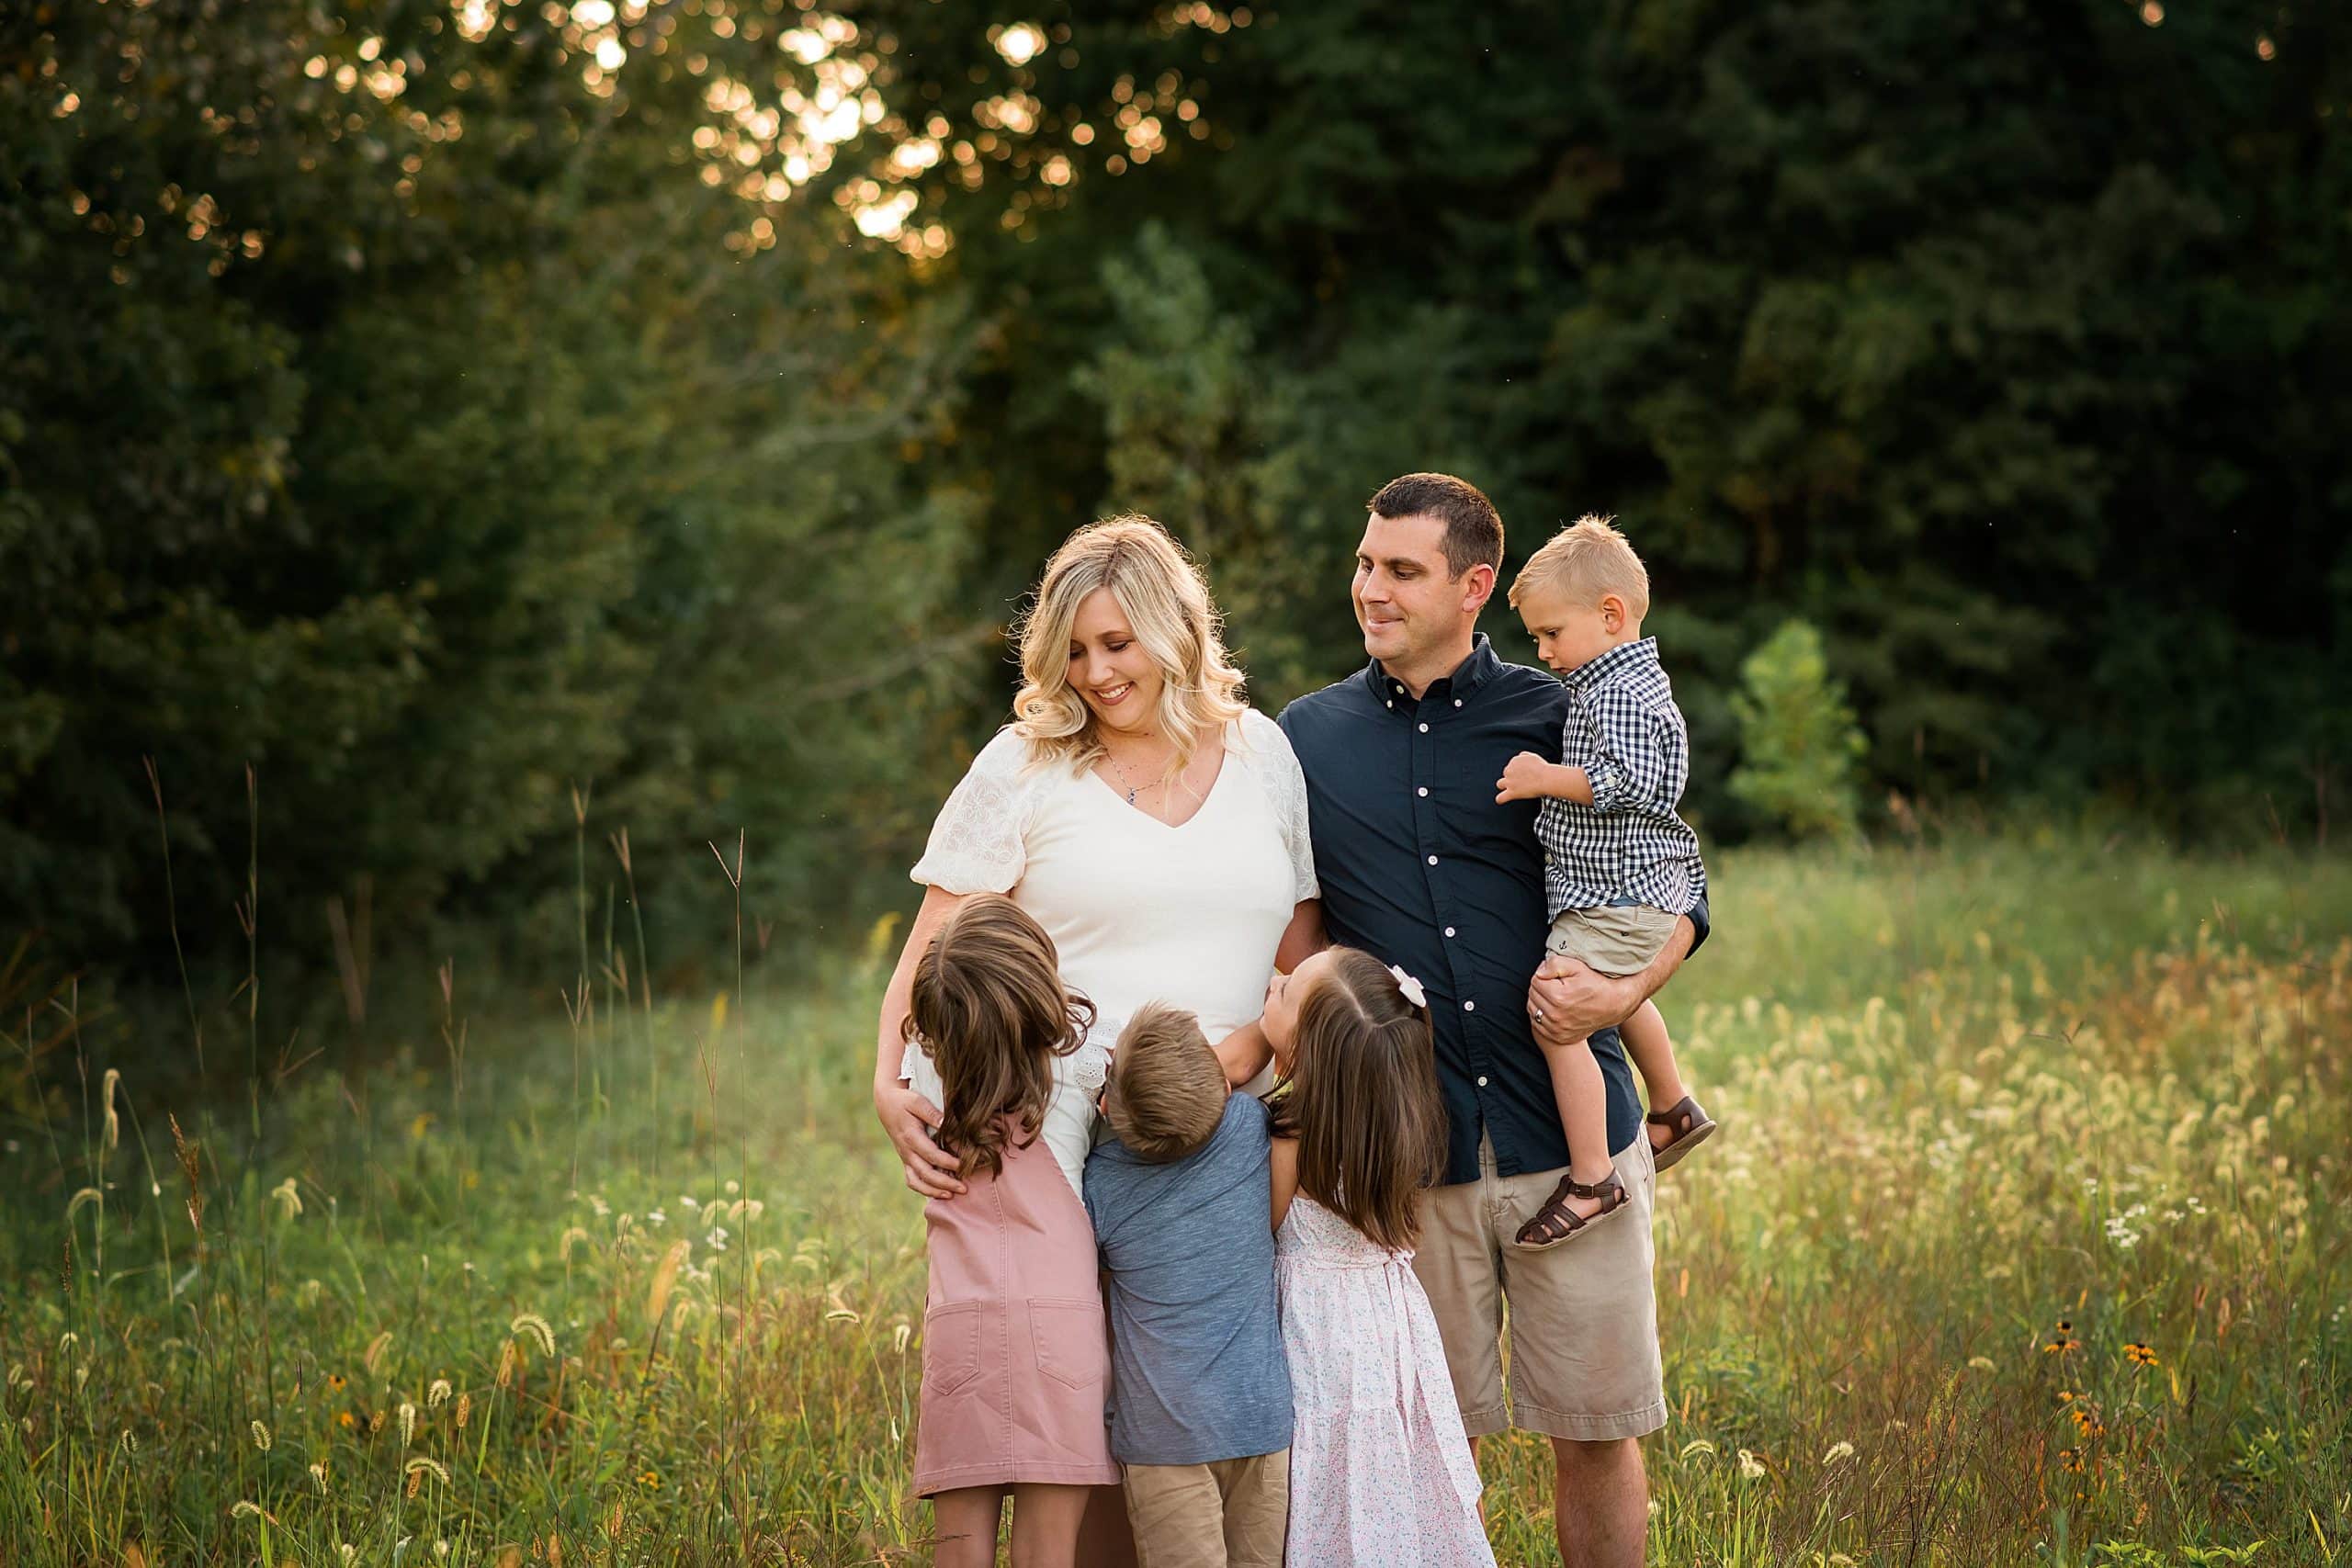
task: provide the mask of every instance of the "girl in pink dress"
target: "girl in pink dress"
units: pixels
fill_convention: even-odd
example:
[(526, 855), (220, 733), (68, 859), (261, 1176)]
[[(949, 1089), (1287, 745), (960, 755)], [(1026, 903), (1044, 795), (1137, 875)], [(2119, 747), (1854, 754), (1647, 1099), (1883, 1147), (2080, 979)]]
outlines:
[(924, 1048), (943, 1087), (939, 1144), (956, 1159), (966, 1192), (925, 1204), (929, 1274), (913, 1490), (933, 1502), (940, 1568), (993, 1564), (1002, 1502), (1012, 1497), (1012, 1551), (1016, 1568), (1066, 1568), (1074, 1562), (1089, 1487), (1116, 1483), (1104, 1418), (1109, 1354), (1091, 1225), (1081, 1201), (1040, 1134), (1055, 1095), (1080, 1092), (1055, 1066), (1084, 1042), (1094, 1010), (1063, 987), (1052, 939), (1012, 899), (988, 894), (966, 900), (940, 929), (914, 967), (905, 1039)]
[(1442, 1171), (1445, 1138), (1428, 1015), (1418, 982), (1355, 948), (1320, 952), (1270, 985), (1262, 1023), (1286, 1087), (1273, 1101), (1272, 1205), (1283, 1330), (1294, 1392), (1287, 1567), (1491, 1568), (1495, 1562), (1477, 1508), (1481, 1488), (1430, 1303), (1410, 1265), (1419, 1189)]

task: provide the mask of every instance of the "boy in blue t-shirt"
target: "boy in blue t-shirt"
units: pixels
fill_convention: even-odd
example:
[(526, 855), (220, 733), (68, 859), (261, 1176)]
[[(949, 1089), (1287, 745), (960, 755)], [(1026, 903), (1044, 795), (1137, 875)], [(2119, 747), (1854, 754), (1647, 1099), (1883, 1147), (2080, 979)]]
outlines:
[(1095, 1147), (1084, 1170), (1084, 1198), (1109, 1277), (1114, 1380), (1111, 1449), (1124, 1468), (1127, 1506), (1144, 1566), (1208, 1562), (1280, 1568), (1287, 1520), (1292, 1393), (1279, 1321), (1272, 1235), (1269, 1111), (1256, 1098), (1232, 1093), (1215, 1053), (1193, 1015), (1155, 1003), (1138, 1011), (1121, 1034), (1110, 1070), (1103, 1108), (1113, 1137)]

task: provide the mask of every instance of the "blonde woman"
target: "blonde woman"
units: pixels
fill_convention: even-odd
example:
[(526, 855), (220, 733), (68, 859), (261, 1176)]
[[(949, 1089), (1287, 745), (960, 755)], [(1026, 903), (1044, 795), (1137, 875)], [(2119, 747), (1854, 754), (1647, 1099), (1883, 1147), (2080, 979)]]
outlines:
[[(928, 888), (883, 1003), (875, 1087), (876, 1107), (915, 1190), (935, 1197), (956, 1191), (956, 1161), (930, 1137), (941, 1118), (926, 1062), (902, 1054), (900, 1031), (913, 964), (958, 900), (981, 892), (1007, 893), (1046, 928), (1060, 953), (1065, 984), (1092, 1001), (1103, 1024), (1065, 1069), (1099, 1082), (1116, 1028), (1144, 1001), (1159, 1000), (1199, 1016), (1236, 1082), (1261, 1074), (1271, 1054), (1256, 1023), (1269, 976), (1313, 949), (1320, 932), (1303, 777), (1280, 728), (1243, 702), (1243, 677), (1223, 650), (1217, 615), (1199, 571), (1158, 523), (1127, 515), (1080, 528), (1053, 556), (1017, 637), (1024, 680), (1009, 723), (982, 750), (940, 812), (912, 878)], [(1048, 1124), (1046, 1132), (1075, 1189), (1092, 1128)]]
[[(1080, 528), (1051, 558), (1018, 637), (1023, 680), (1010, 723), (984, 748), (942, 808), (911, 878), (927, 887), (881, 1008), (874, 1082), (875, 1105), (915, 1191), (934, 1199), (962, 1193), (957, 1157), (936, 1142), (942, 1090), (928, 1057), (901, 1043), (913, 970), (934, 934), (962, 900), (984, 893), (1008, 894), (1048, 932), (1059, 955), (1063, 983), (1096, 1007), (1097, 1030), (1055, 1069), (1087, 1092), (1055, 1096), (1041, 1132), (1078, 1199), (1099, 1090), (1118, 1029), (1144, 1002), (1157, 1000), (1196, 1014), (1237, 1084), (1268, 1075), (1271, 1052), (1258, 1021), (1269, 979), (1322, 944), (1304, 778), (1281, 728), (1243, 701), (1243, 678), (1223, 649), (1218, 615), (1199, 570), (1158, 523), (1129, 515)], [(1085, 1561), (1103, 1561), (1091, 1533)]]

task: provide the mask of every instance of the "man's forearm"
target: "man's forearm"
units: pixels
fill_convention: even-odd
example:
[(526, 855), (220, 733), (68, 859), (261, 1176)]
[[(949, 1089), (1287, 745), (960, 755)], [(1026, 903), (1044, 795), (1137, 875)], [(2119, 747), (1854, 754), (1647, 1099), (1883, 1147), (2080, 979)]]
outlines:
[(1643, 1001), (1650, 1000), (1670, 980), (1695, 944), (1695, 924), (1686, 915), (1679, 918), (1673, 931), (1660, 952), (1645, 969), (1630, 978), (1637, 982), (1640, 991), (1626, 1010), (1626, 1017), (1638, 1009)]
[(1294, 972), (1304, 960), (1329, 945), (1321, 914), (1319, 899), (1300, 900), (1295, 907), (1294, 914), (1279, 941), (1275, 962), (1276, 968), (1285, 974)]
[(1531, 1022), (1541, 1043), (1556, 1044), (1588, 1037), (1592, 1032), (1619, 1024), (1668, 982), (1695, 942), (1696, 927), (1687, 916), (1679, 919), (1658, 955), (1642, 971), (1618, 977), (1601, 976), (1574, 959), (1546, 958), (1530, 986)]

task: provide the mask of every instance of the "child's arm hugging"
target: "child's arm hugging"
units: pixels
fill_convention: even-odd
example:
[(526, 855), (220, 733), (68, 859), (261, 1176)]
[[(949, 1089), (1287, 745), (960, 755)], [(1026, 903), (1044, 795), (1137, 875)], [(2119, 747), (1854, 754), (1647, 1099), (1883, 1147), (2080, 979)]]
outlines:
[(1688, 780), (1689, 761), (1687, 735), (1670, 714), (1604, 705), (1599, 716), (1600, 752), (1589, 767), (1549, 762), (1536, 753), (1525, 750), (1513, 757), (1498, 784), (1497, 804), (1529, 798), (1560, 798), (1606, 813), (1645, 808), (1666, 812), (1674, 811)]

